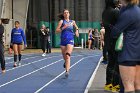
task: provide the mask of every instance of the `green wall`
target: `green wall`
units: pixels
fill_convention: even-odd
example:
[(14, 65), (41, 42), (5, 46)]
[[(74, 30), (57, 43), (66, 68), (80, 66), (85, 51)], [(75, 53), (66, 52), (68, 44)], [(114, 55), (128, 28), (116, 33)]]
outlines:
[[(60, 33), (58, 33), (56, 34), (55, 32), (58, 22), (50, 22), (52, 23), (42, 21), (40, 23), (39, 21), (38, 28), (39, 30), (42, 24), (44, 24), (48, 27), (50, 28), (51, 34), (51, 43), (52, 47), (57, 48), (61, 47), (60, 46)], [(100, 22), (76, 22), (76, 24), (77, 24), (79, 28), (98, 28), (99, 31), (100, 29)], [(79, 46), (77, 45), (81, 43), (81, 41), (82, 38), (85, 39), (85, 34), (84, 33), (80, 33), (80, 34), (79, 38), (75, 37), (74, 39), (76, 47), (77, 46)], [(38, 45), (37, 43), (38, 47), (39, 49), (40, 47), (40, 42), (39, 31), (38, 33)], [(87, 36), (86, 41), (88, 38), (88, 34), (86, 34), (86, 38)]]

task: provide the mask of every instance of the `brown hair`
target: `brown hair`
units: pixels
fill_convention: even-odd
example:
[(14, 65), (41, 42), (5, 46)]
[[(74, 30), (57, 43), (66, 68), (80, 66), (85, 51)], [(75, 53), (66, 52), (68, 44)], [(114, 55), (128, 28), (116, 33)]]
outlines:
[(19, 24), (21, 23), (19, 21), (15, 21), (15, 25), (16, 23)]
[(139, 4), (139, 0), (124, 0), (127, 2), (133, 5), (135, 5)]
[(63, 13), (61, 13), (57, 15), (60, 19), (64, 19), (64, 14), (63, 16), (64, 13), (64, 11), (68, 10), (66, 11), (70, 11), (68, 9), (64, 9), (63, 12)]
[(57, 15), (60, 19), (64, 19), (63, 13), (61, 13)]

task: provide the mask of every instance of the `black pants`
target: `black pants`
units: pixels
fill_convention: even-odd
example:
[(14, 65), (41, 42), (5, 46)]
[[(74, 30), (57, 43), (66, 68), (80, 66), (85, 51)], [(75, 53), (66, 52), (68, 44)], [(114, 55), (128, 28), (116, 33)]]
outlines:
[(120, 79), (120, 89), (119, 93), (124, 93), (124, 88), (121, 78)]
[(51, 53), (51, 48), (50, 41), (47, 40), (47, 53)]
[(115, 45), (116, 41), (112, 41), (111, 45), (109, 46), (111, 46), (108, 50), (107, 48), (108, 54), (108, 63), (106, 73), (106, 84), (111, 84), (109, 83), (113, 84), (113, 86), (117, 85), (121, 82), (119, 81), (120, 77), (119, 69), (118, 60), (118, 54), (115, 50)]
[(46, 39), (41, 39), (41, 48), (44, 54), (46, 49), (47, 51), (47, 53), (51, 53), (51, 50), (50, 41), (49, 41)]
[(99, 38), (95, 38), (94, 41), (94, 48), (95, 46), (98, 50), (99, 48)]
[(103, 61), (107, 61), (107, 48), (105, 44), (103, 47)]
[(4, 51), (4, 47), (2, 43), (0, 43), (0, 57), (1, 69), (4, 70), (5, 70), (5, 64)]

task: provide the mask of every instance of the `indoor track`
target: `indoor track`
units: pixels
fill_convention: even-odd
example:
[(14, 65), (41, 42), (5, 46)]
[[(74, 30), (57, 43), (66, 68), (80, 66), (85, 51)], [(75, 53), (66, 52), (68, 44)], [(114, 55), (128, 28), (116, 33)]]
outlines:
[(0, 71), (0, 93), (84, 93), (85, 90), (88, 90), (88, 86), (87, 86), (91, 77), (98, 67), (100, 58), (101, 58), (102, 54), (100, 51), (90, 50), (92, 51), (86, 50), (82, 51), (80, 51), (74, 52), (71, 56), (71, 67), (70, 74), (68, 78), (65, 78), (65, 70), (63, 67), (64, 60), (63, 59), (61, 53), (55, 53), (47, 54), (47, 56), (46, 57), (42, 57), (41, 54), (24, 54), (22, 57), (22, 65), (18, 67), (13, 68), (13, 57), (11, 56), (6, 56), (6, 73), (4, 74), (3, 75)]

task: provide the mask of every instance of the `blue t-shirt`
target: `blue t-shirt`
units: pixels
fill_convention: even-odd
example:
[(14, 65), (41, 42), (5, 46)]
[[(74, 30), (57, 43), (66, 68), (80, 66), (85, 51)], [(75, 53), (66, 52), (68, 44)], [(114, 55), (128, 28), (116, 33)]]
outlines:
[(92, 33), (89, 34), (89, 39), (92, 40)]
[(23, 29), (21, 28), (15, 29), (17, 28), (13, 28), (11, 34), (11, 43), (22, 43), (23, 40), (24, 42), (24, 44), (27, 45), (26, 41), (26, 37), (25, 37)]

